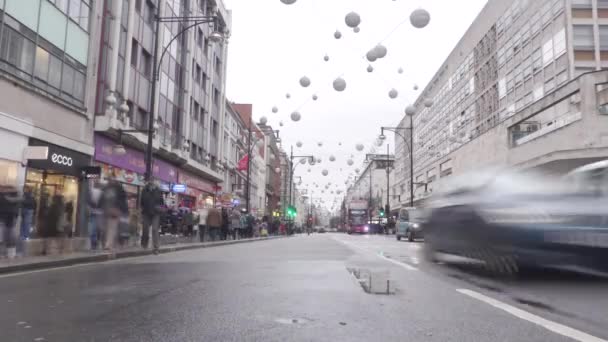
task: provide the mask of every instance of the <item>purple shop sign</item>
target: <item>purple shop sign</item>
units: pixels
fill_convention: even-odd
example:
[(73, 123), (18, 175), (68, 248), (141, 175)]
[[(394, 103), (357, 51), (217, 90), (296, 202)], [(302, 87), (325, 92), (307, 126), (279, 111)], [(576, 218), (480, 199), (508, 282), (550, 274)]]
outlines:
[[(145, 164), (144, 153), (127, 147), (125, 147), (127, 153), (123, 155), (117, 155), (114, 151), (115, 142), (103, 136), (96, 134), (95, 137), (95, 160), (141, 174), (145, 174)], [(177, 183), (177, 169), (170, 164), (161, 160), (154, 159), (153, 170), (153, 177), (166, 182)]]

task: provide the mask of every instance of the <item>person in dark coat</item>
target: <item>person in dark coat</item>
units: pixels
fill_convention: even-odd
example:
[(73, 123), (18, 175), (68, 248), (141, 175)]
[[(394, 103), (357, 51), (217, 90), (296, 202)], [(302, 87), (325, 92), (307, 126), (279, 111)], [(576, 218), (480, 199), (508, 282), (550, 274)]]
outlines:
[(155, 253), (156, 251), (157, 253), (160, 246), (160, 235), (159, 228), (161, 217), (164, 211), (164, 198), (161, 190), (154, 182), (148, 182), (142, 191), (140, 204), (142, 215), (143, 226), (142, 231), (141, 244), (143, 248), (148, 248), (149, 239), (150, 233), (152, 236), (152, 242)]
[(21, 203), (21, 199), (16, 188), (12, 186), (1, 185), (0, 188), (0, 221), (4, 226), (4, 241), (6, 245), (7, 255), (9, 258), (13, 258), (16, 254), (16, 248), (14, 231)]

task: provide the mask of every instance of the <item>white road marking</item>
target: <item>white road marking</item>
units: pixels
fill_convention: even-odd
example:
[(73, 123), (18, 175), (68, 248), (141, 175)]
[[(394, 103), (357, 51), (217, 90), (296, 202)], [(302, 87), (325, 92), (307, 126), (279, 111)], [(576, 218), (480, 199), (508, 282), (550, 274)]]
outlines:
[(456, 291), (462, 294), (466, 295), (502, 310), (512, 315), (540, 326), (548, 330), (563, 336), (582, 342), (608, 342), (608, 341), (558, 323), (548, 320), (513, 306), (471, 290), (467, 289), (457, 289)]
[(367, 253), (372, 253), (377, 256), (385, 260), (400, 266), (408, 270), (412, 271), (416, 271), (419, 269), (415, 267), (408, 264), (404, 263), (385, 257), (383, 252), (376, 253), (367, 249), (364, 248), (356, 245), (352, 243), (337, 239), (336, 240), (348, 246), (358, 249)]
[(406, 269), (411, 271), (415, 271), (419, 269), (415, 267), (405, 263), (386, 257), (383, 252), (381, 252), (377, 254), (385, 260), (400, 266)]

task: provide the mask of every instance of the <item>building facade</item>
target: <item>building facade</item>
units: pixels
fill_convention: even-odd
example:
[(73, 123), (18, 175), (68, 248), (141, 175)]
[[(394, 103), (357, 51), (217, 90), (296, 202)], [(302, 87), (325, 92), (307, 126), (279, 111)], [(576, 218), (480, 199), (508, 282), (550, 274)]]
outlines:
[(25, 188), (33, 191), (38, 207), (34, 215), (35, 229), (33, 236), (39, 236), (46, 223), (45, 215), (54, 198), (62, 197), (66, 205), (67, 227), (65, 232), (69, 237), (87, 234), (80, 229), (85, 221), (84, 202), (86, 185), (84, 168), (89, 166), (94, 150), (92, 135), (95, 93), (93, 89), (97, 81), (97, 67), (96, 44), (101, 32), (101, 25), (96, 19), (104, 2), (84, 0), (66, 1), (34, 0), (1, 0), (0, 5), (0, 144), (5, 147), (0, 150), (0, 183), (17, 187), (21, 192)]
[[(395, 179), (392, 178), (395, 161), (394, 155), (389, 155), (387, 159), (387, 154), (369, 154), (364, 164), (364, 168), (354, 180), (347, 190), (345, 197), (347, 201), (354, 200), (367, 200), (368, 204), (369, 212), (372, 217), (377, 217), (380, 208), (385, 208), (387, 201), (387, 189), (391, 188), (391, 193), (389, 193), (390, 204), (392, 209), (392, 199), (400, 195), (393, 192)], [(387, 167), (389, 174), (387, 179)]]
[[(574, 0), (512, 1), (490, 0), (415, 102), (416, 112), (413, 119), (415, 200), (418, 204), (450, 176), (485, 167), (538, 168), (550, 173), (562, 174), (578, 166), (608, 157), (608, 115), (604, 115), (604, 81), (607, 72), (600, 71), (608, 62), (608, 44), (602, 43), (608, 40), (608, 2), (600, 0)], [(405, 139), (395, 136), (396, 151), (399, 161), (396, 168), (402, 204), (409, 203), (409, 129), (404, 129)], [(409, 118), (405, 117), (399, 126), (409, 128)]]
[[(227, 41), (211, 42), (212, 32), (219, 32), (225, 37), (229, 36), (232, 16), (220, 0), (186, 1), (170, 1), (166, 0), (148, 1), (133, 0), (129, 1), (100, 1), (102, 33), (98, 42), (99, 79), (96, 85), (95, 116), (95, 163), (102, 167), (102, 178), (115, 178), (122, 182), (129, 195), (129, 205), (135, 209), (144, 179), (145, 164), (144, 153), (147, 144), (149, 120), (153, 120), (153, 177), (176, 203), (197, 210), (201, 210), (217, 204), (224, 172), (229, 168), (222, 156), (225, 131), (225, 80), (227, 56)], [(158, 32), (154, 32), (157, 13), (160, 17), (215, 16), (219, 19), (213, 25), (203, 24), (184, 30), (191, 23), (170, 21), (160, 23)], [(186, 192), (173, 194), (170, 187), (176, 183), (186, 184)], [(157, 59), (153, 59), (156, 33), (159, 42)], [(153, 81), (156, 75), (157, 81), (156, 93), (152, 94)], [(116, 145), (124, 146), (124, 151), (114, 149)], [(152, 95), (156, 99), (152, 108)], [(155, 65), (159, 66), (155, 76)]]

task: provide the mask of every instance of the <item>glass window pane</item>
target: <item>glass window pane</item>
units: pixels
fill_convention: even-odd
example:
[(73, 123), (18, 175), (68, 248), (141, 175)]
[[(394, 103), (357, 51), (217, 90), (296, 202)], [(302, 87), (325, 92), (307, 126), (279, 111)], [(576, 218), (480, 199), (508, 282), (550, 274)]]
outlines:
[(63, 13), (67, 14), (68, 12), (68, 6), (69, 0), (55, 0), (55, 4)]
[(85, 88), (85, 75), (79, 72), (75, 72), (74, 77), (74, 91), (73, 96), (79, 100), (82, 101), (84, 100)]
[(46, 82), (48, 78), (49, 64), (49, 53), (45, 50), (37, 46), (36, 51), (35, 76), (40, 79)]
[(65, 43), (67, 19), (63, 13), (49, 3), (45, 1), (41, 7), (40, 25), (39, 34), (51, 43), (62, 50), (65, 48)]
[(577, 49), (593, 49), (594, 44), (593, 37), (593, 25), (573, 25), (573, 33), (574, 47)]
[(74, 69), (70, 66), (66, 64), (64, 64), (63, 69), (62, 76), (63, 74), (62, 85), (62, 91), (66, 93), (71, 95), (73, 94), (74, 78), (74, 73), (75, 73)]
[(599, 36), (600, 48), (603, 52), (608, 50), (608, 25), (599, 25)]
[(80, 13), (79, 24), (84, 30), (88, 32), (89, 27), (89, 14), (90, 10), (88, 6), (84, 4), (81, 4)]
[(33, 73), (34, 60), (35, 54), (35, 47), (34, 43), (26, 39), (23, 39), (23, 43), (19, 68), (25, 71), (29, 74)]
[(60, 88), (61, 82), (62, 63), (60, 59), (52, 55), (50, 55), (49, 74), (48, 83), (54, 87), (58, 89)]
[(40, 4), (40, 0), (9, 0), (6, 4), (6, 12), (21, 23), (31, 29), (37, 32), (37, 27)]
[(87, 66), (88, 48), (88, 42), (89, 38), (88, 34), (75, 24), (69, 21), (67, 31), (67, 36), (66, 47), (65, 52), (76, 60), (83, 65)]
[(80, 10), (81, 0), (70, 0), (69, 9), (69, 14), (70, 18), (77, 22), (79, 22)]

